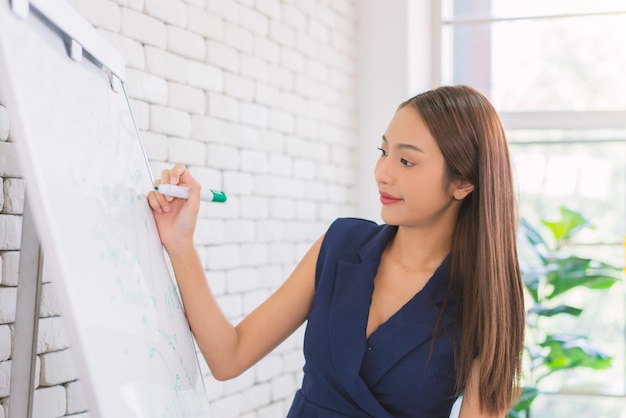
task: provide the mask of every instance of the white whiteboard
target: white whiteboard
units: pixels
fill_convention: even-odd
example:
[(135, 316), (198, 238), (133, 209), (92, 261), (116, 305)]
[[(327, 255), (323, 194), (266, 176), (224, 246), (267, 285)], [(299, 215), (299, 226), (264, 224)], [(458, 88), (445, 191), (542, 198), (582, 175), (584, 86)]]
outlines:
[[(124, 92), (113, 92), (103, 69), (87, 59), (77, 62), (68, 57), (62, 33), (49, 27), (32, 11), (25, 20), (14, 15), (7, 0), (0, 0), (0, 98), (11, 114), (11, 131), (26, 184), (27, 198), (43, 248), (44, 257), (56, 272), (56, 286), (76, 359), (78, 371), (89, 402), (90, 416), (99, 417), (182, 418), (209, 417), (209, 405), (189, 327), (166, 262), (146, 195), (152, 186), (150, 171), (139, 142)], [(45, 0), (53, 7), (67, 7), (67, 3)]]

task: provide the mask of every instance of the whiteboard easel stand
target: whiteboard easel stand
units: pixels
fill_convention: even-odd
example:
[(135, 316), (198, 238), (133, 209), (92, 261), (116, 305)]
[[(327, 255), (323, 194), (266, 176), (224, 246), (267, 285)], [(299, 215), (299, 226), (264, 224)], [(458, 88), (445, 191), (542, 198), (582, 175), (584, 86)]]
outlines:
[(43, 257), (32, 215), (28, 203), (25, 198), (23, 219), (18, 281), (16, 313), (14, 333), (14, 343), (11, 378), (11, 394), (8, 418), (30, 418), (32, 413), (36, 365), (37, 342), (42, 280)]
[[(32, 213), (25, 198), (22, 231), (14, 337), (11, 379), (11, 396), (8, 418), (32, 418), (36, 364), (38, 330), (42, 281), (43, 257)], [(123, 81), (125, 77), (125, 65), (121, 56), (109, 45), (101, 41), (95, 29), (84, 21), (80, 15), (68, 5), (62, 3), (55, 6), (46, 0), (11, 0), (11, 10), (18, 17), (26, 19), (32, 10), (45, 17), (48, 23), (56, 27), (64, 36), (68, 55), (75, 61), (80, 62), (83, 57), (83, 51), (87, 51), (94, 62), (102, 68), (106, 75), (113, 91), (118, 92), (123, 89)], [(133, 116), (133, 122), (138, 135), (138, 129)], [(75, 39), (82, 39), (81, 44)]]
[[(17, 298), (11, 380), (11, 397), (8, 418), (32, 418), (36, 362), (38, 329), (41, 293), (43, 260), (41, 248), (32, 214), (25, 198), (22, 231)], [(105, 63), (109, 65), (100, 64), (108, 77), (112, 89), (118, 93), (124, 74), (124, 63), (120, 56), (109, 46), (101, 43), (95, 39), (95, 30), (82, 22), (81, 18), (74, 10), (53, 8), (44, 0), (10, 0), (13, 13), (23, 19), (27, 18), (32, 6), (51, 21), (67, 36), (67, 53), (74, 61), (81, 61), (83, 56), (83, 46), (75, 40), (82, 39), (91, 56), (100, 63)]]

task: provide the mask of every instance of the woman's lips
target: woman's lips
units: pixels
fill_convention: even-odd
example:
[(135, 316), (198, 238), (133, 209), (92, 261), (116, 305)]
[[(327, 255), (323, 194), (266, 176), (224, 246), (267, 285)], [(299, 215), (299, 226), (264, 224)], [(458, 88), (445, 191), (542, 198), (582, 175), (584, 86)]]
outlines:
[(387, 205), (397, 203), (401, 201), (402, 199), (397, 198), (389, 194), (383, 192), (379, 192), (380, 194), (380, 201), (383, 205)]

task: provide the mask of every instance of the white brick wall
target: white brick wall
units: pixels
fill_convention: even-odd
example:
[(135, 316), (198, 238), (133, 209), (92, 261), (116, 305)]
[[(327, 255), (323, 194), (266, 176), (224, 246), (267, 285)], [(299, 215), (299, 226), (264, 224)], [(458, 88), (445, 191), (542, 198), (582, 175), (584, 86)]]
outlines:
[(9, 113), (7, 108), (1, 105), (0, 106), (0, 141), (7, 141), (9, 133), (10, 126), (9, 117)]
[(15, 251), (7, 251), (3, 252), (0, 252), (1, 265), (2, 269), (2, 274), (0, 283), (5, 286), (17, 286), (18, 281), (19, 263), (19, 252)]
[[(126, 88), (154, 175), (178, 161), (188, 165), (204, 187), (225, 190), (229, 196), (227, 204), (202, 204), (195, 240), (209, 282), (226, 315), (236, 323), (270, 295), (285, 279), (302, 255), (335, 217), (352, 215), (357, 205), (352, 191), (356, 185), (355, 164), (356, 132), (356, 0), (311, 0), (305, 1), (267, 0), (70, 0), (81, 14), (123, 55), (127, 66)], [(276, 418), (285, 415), (302, 377), (302, 328), (245, 374), (228, 382), (215, 382), (204, 362), (200, 362), (214, 418)], [(0, 106), (0, 406), (0, 418), (6, 415), (10, 401), (10, 370), (25, 182), (21, 177), (9, 131), (9, 109)], [(88, 408), (74, 364), (53, 279), (44, 273), (37, 353), (35, 417), (88, 417)]]
[[(65, 385), (66, 389), (67, 403), (67, 414), (76, 414), (88, 410), (88, 406), (85, 400), (82, 385), (80, 381), (75, 381), (69, 383)], [(72, 415), (73, 418), (83, 417), (83, 415), (76, 416)]]
[(8, 214), (19, 214), (23, 213), (24, 207), (24, 201), (25, 183), (23, 179), (15, 178), (6, 178), (3, 183), (3, 207), (2, 212)]
[(76, 380), (78, 376), (75, 369), (71, 349), (67, 349), (59, 351), (49, 352), (41, 355), (41, 366), (40, 385), (45, 386), (52, 386)]
[(12, 361), (9, 360), (0, 362), (0, 398), (7, 397), (10, 393), (10, 380), (11, 366), (11, 362)]
[(17, 287), (0, 287), (0, 324), (7, 324), (15, 322), (16, 309), (17, 291)]
[(64, 416), (67, 409), (66, 389), (62, 386), (53, 386), (51, 387), (42, 387), (35, 389), (33, 403), (33, 418), (55, 418)]
[(0, 346), (0, 362), (7, 360), (11, 355), (12, 350), (11, 337), (11, 330), (9, 326), (5, 324), (0, 326), (0, 341), (4, 342)]

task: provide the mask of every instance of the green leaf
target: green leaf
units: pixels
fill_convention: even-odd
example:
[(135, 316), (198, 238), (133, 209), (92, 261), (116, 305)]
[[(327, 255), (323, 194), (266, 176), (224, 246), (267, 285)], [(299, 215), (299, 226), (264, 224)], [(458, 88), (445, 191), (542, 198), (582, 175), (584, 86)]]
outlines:
[(546, 280), (541, 280), (548, 277), (558, 267), (554, 264), (534, 266), (529, 265), (525, 260), (520, 260), (520, 267), (522, 274), (522, 279), (526, 288), (536, 304), (540, 302), (539, 291), (543, 284)]
[(539, 294), (540, 278), (543, 276), (532, 271), (522, 271), (522, 279), (525, 287), (535, 303), (539, 303)]
[(583, 228), (588, 227), (592, 227), (591, 223), (579, 212), (570, 209), (563, 206), (560, 209), (561, 219), (556, 221), (551, 221), (543, 220), (542, 223), (549, 228), (554, 238), (557, 242), (566, 241), (570, 239), (576, 233)]
[(520, 221), (520, 231), (528, 244), (531, 244), (524, 247), (529, 249), (535, 257), (539, 259), (544, 264), (548, 263), (549, 255), (548, 245), (543, 238), (539, 231), (532, 226), (526, 219), (522, 218)]
[(518, 412), (525, 411), (529, 409), (531, 404), (539, 394), (539, 390), (535, 387), (531, 386), (524, 386), (522, 388), (520, 397), (515, 405), (511, 409), (510, 414), (511, 411)]
[(574, 316), (578, 316), (582, 313), (582, 309), (569, 306), (562, 304), (552, 308), (548, 308), (540, 304), (532, 307), (528, 312), (536, 314), (542, 316), (549, 317), (554, 316), (560, 314), (566, 314)]
[(537, 369), (546, 361), (546, 357), (543, 353), (544, 350), (538, 345), (533, 344), (526, 346), (526, 350), (530, 359), (530, 366), (531, 370)]
[[(561, 219), (554, 221), (542, 220), (540, 226), (541, 230), (532, 226), (527, 220), (522, 219), (520, 223), (518, 245), (520, 267), (525, 287), (535, 304), (527, 312), (527, 328), (538, 338), (545, 333), (538, 325), (540, 318), (562, 314), (576, 317), (582, 313), (582, 309), (567, 305), (547, 302), (575, 288), (600, 289), (608, 289), (622, 277), (622, 269), (599, 261), (571, 255), (564, 245), (576, 235), (580, 230), (594, 226), (580, 213), (561, 206)], [(583, 336), (547, 335), (542, 343), (537, 344), (527, 341), (526, 350), (534, 382), (538, 382), (553, 373), (562, 370), (583, 367), (593, 369), (606, 369), (611, 366), (612, 358), (603, 352)], [(509, 411), (508, 418), (525, 418), (523, 401), (521, 397), (517, 405)]]
[(520, 221), (521, 229), (525, 236), (528, 241), (533, 245), (541, 245), (547, 248), (547, 244), (541, 235), (530, 223), (527, 219), (523, 218)]
[(589, 259), (572, 256), (566, 258), (555, 260), (555, 269), (547, 275), (548, 283), (553, 286), (552, 291), (545, 298), (551, 299), (572, 289), (581, 286), (593, 289), (605, 289), (609, 288), (620, 279), (619, 268)]
[(546, 357), (545, 364), (551, 372), (556, 370), (579, 367), (584, 367), (597, 370), (609, 368), (611, 366), (612, 358), (601, 351), (585, 337), (578, 336), (556, 335), (548, 335), (545, 341), (539, 345), (549, 348), (549, 352)]

